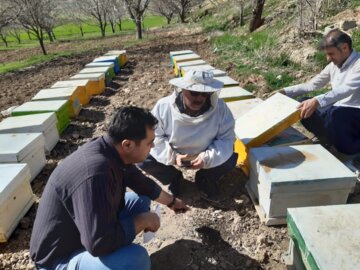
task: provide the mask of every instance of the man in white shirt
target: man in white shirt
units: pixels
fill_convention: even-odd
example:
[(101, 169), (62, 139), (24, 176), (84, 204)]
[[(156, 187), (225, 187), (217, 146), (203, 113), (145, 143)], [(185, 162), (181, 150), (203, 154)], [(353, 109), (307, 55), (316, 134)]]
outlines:
[(291, 97), (295, 97), (321, 88), (330, 83), (332, 89), (324, 94), (309, 98), (304, 99), (300, 105), (302, 123), (307, 129), (315, 134), (320, 140), (326, 144), (330, 143), (340, 152), (350, 155), (360, 153), (360, 54), (356, 52), (352, 49), (352, 40), (347, 34), (337, 29), (327, 32), (319, 47), (325, 52), (327, 60), (330, 62), (321, 72), (308, 82), (301, 84), (285, 88), (278, 91)]
[(195, 177), (195, 182), (200, 190), (208, 197), (214, 197), (218, 195), (218, 180), (236, 166), (237, 155), (232, 151), (235, 138), (234, 129), (234, 118), (224, 101), (217, 97), (224, 84), (216, 79), (211, 71), (205, 71), (189, 70), (184, 77), (170, 80), (170, 84), (176, 87), (172, 95), (159, 99), (152, 112), (159, 122), (155, 132), (155, 142), (149, 156), (139, 167), (165, 184), (170, 183), (169, 189), (174, 195), (178, 195), (182, 172), (173, 166), (186, 167), (197, 171)]

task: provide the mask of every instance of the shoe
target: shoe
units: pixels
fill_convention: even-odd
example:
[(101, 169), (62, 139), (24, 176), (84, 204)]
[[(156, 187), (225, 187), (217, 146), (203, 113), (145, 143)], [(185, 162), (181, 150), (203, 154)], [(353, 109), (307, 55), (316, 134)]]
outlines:
[(180, 193), (180, 188), (182, 177), (183, 179), (182, 175), (181, 175), (177, 177), (172, 180), (168, 187), (169, 192), (173, 195), (177, 197), (179, 196), (181, 192)]
[(196, 179), (195, 182), (199, 190), (205, 194), (208, 198), (214, 198), (218, 196), (219, 194), (219, 186), (217, 181), (210, 181), (206, 179), (200, 178), (198, 179)]

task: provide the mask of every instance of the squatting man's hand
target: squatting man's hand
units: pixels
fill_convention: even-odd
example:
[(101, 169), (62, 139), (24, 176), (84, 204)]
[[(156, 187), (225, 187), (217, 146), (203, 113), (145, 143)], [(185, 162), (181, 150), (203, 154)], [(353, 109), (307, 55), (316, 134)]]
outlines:
[(169, 207), (169, 208), (173, 210), (176, 214), (188, 212), (187, 211), (191, 209), (181, 200), (182, 199), (176, 198), (174, 203), (173, 206)]
[(199, 169), (203, 168), (204, 164), (204, 162), (200, 156), (196, 156), (194, 159), (193, 156), (186, 154), (177, 154), (176, 159), (176, 165), (180, 166), (181, 167), (187, 167), (191, 169)]
[(303, 119), (309, 118), (315, 111), (319, 106), (320, 105), (317, 99), (316, 98), (312, 98), (307, 100), (306, 100), (301, 103), (300, 104), (298, 107), (301, 111), (300, 112), (300, 118)]

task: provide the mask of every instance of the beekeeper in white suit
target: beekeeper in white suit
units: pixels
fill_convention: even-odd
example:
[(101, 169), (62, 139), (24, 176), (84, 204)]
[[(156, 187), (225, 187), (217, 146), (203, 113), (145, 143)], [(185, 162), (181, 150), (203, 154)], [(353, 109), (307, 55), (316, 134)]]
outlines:
[(174, 165), (190, 169), (197, 170), (195, 177), (196, 184), (202, 193), (210, 198), (216, 197), (219, 191), (218, 184), (220, 179), (236, 165), (237, 155), (232, 151), (235, 138), (234, 129), (234, 119), (225, 102), (217, 97), (224, 84), (215, 78), (211, 71), (202, 71), (194, 69), (187, 72), (184, 77), (170, 80), (170, 84), (176, 87), (172, 95), (160, 99), (152, 110), (153, 115), (159, 120), (155, 133), (154, 145), (148, 157), (139, 167), (165, 184), (169, 184), (169, 190), (175, 195), (179, 195), (180, 183), (183, 179), (182, 174)]

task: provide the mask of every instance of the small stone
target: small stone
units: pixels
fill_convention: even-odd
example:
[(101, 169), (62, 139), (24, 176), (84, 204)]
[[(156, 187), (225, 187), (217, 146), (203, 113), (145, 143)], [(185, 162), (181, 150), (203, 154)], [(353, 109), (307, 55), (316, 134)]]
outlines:
[(72, 136), (74, 139), (78, 139), (80, 136), (79, 132), (78, 131), (74, 131), (72, 134)]

